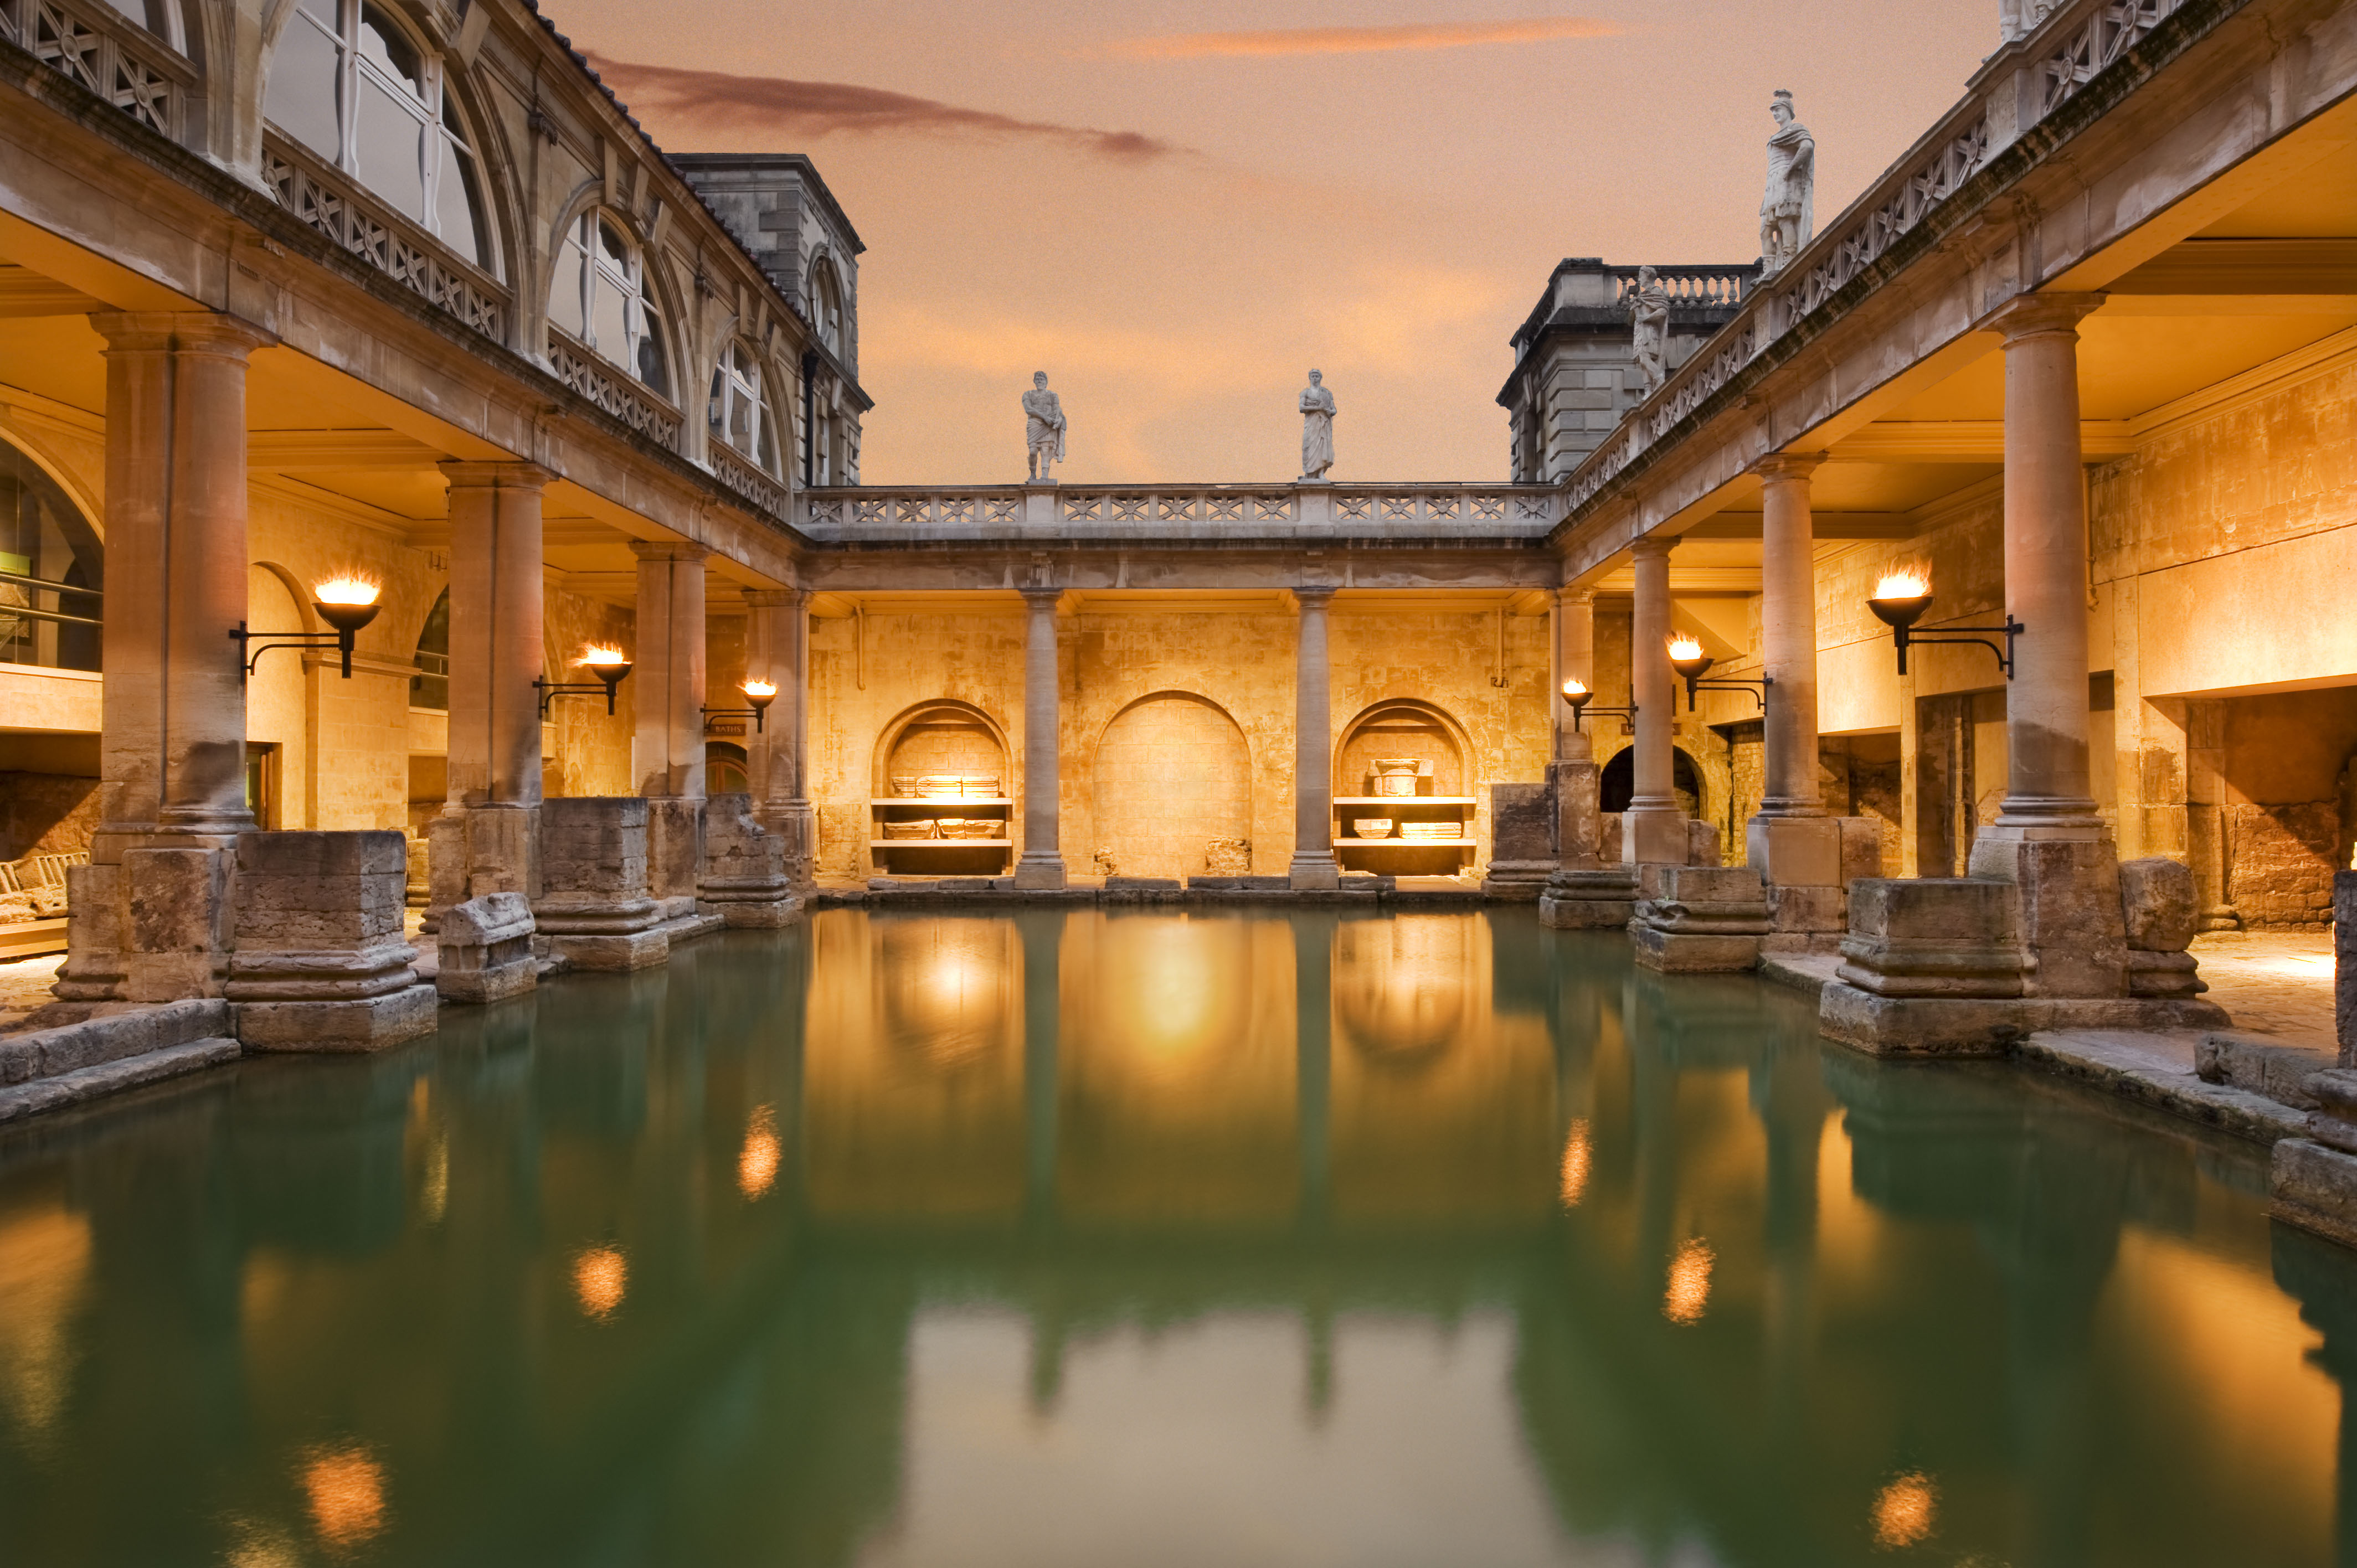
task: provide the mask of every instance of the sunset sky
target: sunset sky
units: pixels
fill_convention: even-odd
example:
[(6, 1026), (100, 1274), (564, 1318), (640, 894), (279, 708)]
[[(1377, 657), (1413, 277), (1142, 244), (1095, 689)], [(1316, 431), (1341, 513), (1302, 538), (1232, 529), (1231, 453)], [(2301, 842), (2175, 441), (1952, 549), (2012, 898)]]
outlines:
[(1996, 0), (1581, 0), (1550, 8), (1523, 0), (1172, 0), (1160, 4), (920, 0), (823, 5), (748, 0), (545, 0), (544, 7), (670, 151), (791, 150), (811, 154), (869, 248), (860, 270), (861, 379), (878, 406), (866, 418), (862, 478), (868, 484), (1016, 481), (1024, 471), (1019, 398), (1035, 369), (1047, 369), (1071, 418), (1069, 480), (1273, 480), (1298, 472), (1298, 392), (1314, 364), (1338, 396), (1336, 479), (1495, 479), (1508, 468), (1505, 413), (1493, 401), (1512, 365), (1507, 340), (1563, 256), (1694, 263), (1753, 260), (1772, 90), (1789, 86), (1818, 144), (1818, 216), (1826, 221), (1949, 106), (1996, 38)]

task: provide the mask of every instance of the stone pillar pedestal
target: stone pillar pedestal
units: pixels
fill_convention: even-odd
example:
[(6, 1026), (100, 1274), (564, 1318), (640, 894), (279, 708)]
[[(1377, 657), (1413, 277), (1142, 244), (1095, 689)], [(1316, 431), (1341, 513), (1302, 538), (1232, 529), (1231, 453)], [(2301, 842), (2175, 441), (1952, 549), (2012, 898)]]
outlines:
[(204, 313), (103, 314), (90, 318), (106, 340), (106, 581), (99, 821), (88, 865), (70, 872), (69, 955), (54, 988), (62, 1000), (156, 1002), (222, 995), (233, 936), (229, 894), (234, 841), (255, 826), (244, 800), (245, 692), (233, 629), (245, 621), (248, 603), (246, 382), (249, 355), (268, 335), (231, 317)]
[(1501, 783), (1490, 786), (1493, 851), (1481, 885), (1484, 896), (1505, 901), (1537, 901), (1558, 866), (1554, 845), (1553, 820), (1556, 814), (1552, 788), (1546, 783)]
[(786, 871), (782, 844), (756, 820), (749, 793), (724, 793), (712, 796), (706, 802), (704, 838), (705, 862), (698, 887), (699, 904), (721, 915), (727, 927), (775, 929), (791, 925), (802, 916), (802, 907)]
[(1757, 967), (1762, 940), (1770, 930), (1769, 913), (1760, 875), (1749, 867), (1648, 865), (1640, 873), (1640, 898), (1629, 926), (1635, 959), (1643, 967), (1673, 972), (1743, 971)]
[(1296, 841), (1287, 882), (1295, 890), (1330, 890), (1340, 886), (1340, 869), (1333, 852), (1333, 769), (1328, 613), (1334, 588), (1305, 585), (1294, 590), (1299, 611), (1297, 674), (1297, 757), (1294, 777)]
[(519, 893), (499, 891), (460, 902), (446, 909), (439, 932), (439, 961), (436, 986), (442, 999), (458, 1003), (489, 1004), (535, 989), (538, 965), (532, 946), (536, 929), (529, 902)]
[(661, 929), (662, 908), (649, 894), (647, 876), (648, 800), (638, 797), (586, 797), (549, 800), (542, 809), (542, 897), (533, 907), (534, 920), (554, 951), (581, 969), (633, 970), (666, 961), (670, 939)]
[(235, 940), (226, 995), (236, 1005), (237, 1035), (246, 1049), (257, 1051), (362, 1051), (384, 1048), (434, 1030), (437, 1004), (435, 988), (419, 980), (412, 966), (417, 955), (404, 935), (406, 842), (400, 831), (258, 832), (242, 836), (237, 846)]
[[(1060, 700), (1057, 616), (1062, 590), (1049, 585), (1022, 589), (1027, 607), (1023, 800), (1024, 845), (1013, 876), (1017, 889), (1060, 889), (1067, 886), (1067, 870), (1060, 847)], [(1046, 490), (1052, 507), (1053, 490)]]

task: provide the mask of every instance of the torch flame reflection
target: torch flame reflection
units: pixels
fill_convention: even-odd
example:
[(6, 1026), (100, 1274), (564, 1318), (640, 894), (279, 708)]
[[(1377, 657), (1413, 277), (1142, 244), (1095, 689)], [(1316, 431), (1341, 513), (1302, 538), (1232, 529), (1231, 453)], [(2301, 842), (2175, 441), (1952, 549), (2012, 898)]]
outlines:
[(1591, 1161), (1591, 1146), (1588, 1122), (1584, 1118), (1571, 1122), (1562, 1156), (1560, 1174), (1560, 1202), (1566, 1210), (1577, 1207), (1588, 1179)]
[(610, 1315), (622, 1302), (627, 1290), (627, 1263), (621, 1252), (611, 1246), (588, 1249), (576, 1258), (572, 1281), (580, 1309), (589, 1317), (601, 1319)]
[(1910, 1472), (1889, 1482), (1877, 1497), (1872, 1510), (1876, 1546), (1886, 1549), (1906, 1548), (1923, 1541), (1934, 1531), (1938, 1492), (1935, 1483), (1921, 1472)]
[(382, 1530), (384, 1510), (382, 1466), (364, 1449), (356, 1445), (334, 1450), (314, 1451), (307, 1459), (300, 1477), (315, 1530), (329, 1547), (342, 1552), (359, 1545)]
[(1663, 1312), (1672, 1323), (1684, 1326), (1697, 1322), (1704, 1315), (1708, 1296), (1715, 1255), (1706, 1241), (1697, 1236), (1682, 1243), (1671, 1263)]
[(774, 1183), (781, 1160), (780, 1145), (774, 1126), (773, 1109), (765, 1104), (755, 1110), (739, 1153), (737, 1179), (740, 1192), (748, 1201), (763, 1196)]

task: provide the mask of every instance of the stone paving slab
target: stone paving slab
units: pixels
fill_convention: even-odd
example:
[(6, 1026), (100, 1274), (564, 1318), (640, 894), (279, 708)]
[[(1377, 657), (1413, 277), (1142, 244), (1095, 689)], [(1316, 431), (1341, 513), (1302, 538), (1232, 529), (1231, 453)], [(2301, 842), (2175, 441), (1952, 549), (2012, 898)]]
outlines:
[(0, 1124), (234, 1060), (242, 1053), (238, 1041), (227, 1038), (205, 1038), (105, 1062), (0, 1090)]
[(2072, 1029), (2036, 1032), (2016, 1047), (2016, 1055), (2055, 1072), (2097, 1085), (2115, 1094), (2157, 1106), (2257, 1143), (2270, 1144), (2280, 1138), (2306, 1135), (2306, 1112), (2244, 1090), (2203, 1081), (2193, 1071), (2201, 1032)]

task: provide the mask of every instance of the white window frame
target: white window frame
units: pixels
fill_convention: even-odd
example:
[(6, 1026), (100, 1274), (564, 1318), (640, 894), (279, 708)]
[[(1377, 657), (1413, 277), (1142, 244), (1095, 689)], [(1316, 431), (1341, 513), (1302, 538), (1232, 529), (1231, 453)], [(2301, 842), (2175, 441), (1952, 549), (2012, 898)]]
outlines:
[[(423, 45), (384, 5), (367, 5), (364, 0), (333, 0), (339, 25), (332, 32), (306, 5), (296, 4), (285, 28), (307, 27), (328, 39), (336, 51), (335, 95), (339, 144), (329, 162), (370, 190), (360, 168), (360, 88), (362, 72), (428, 134), (421, 136), (421, 217), (412, 220), (439, 239), (441, 181), (449, 177), (464, 182), (451, 156), (452, 149), (476, 163), (478, 193), (482, 192), (481, 162), (467, 137), (450, 129), (452, 104), (445, 104), (446, 75), (441, 56)], [(359, 44), (363, 8), (374, 10), (418, 56), (423, 98), (411, 91), (409, 83), (366, 57)], [(476, 252), (464, 258), (498, 276), (496, 239), (485, 200), (475, 202)], [(288, 138), (324, 156), (325, 151), (287, 132)]]
[[(743, 340), (731, 338), (724, 346), (715, 368), (713, 393), (709, 403), (708, 420), (711, 435), (765, 472), (774, 476), (779, 468), (780, 446), (777, 424), (758, 354)], [(739, 405), (749, 405), (751, 438), (750, 450), (732, 440), (728, 434)]]
[[(591, 206), (568, 223), (559, 248), (562, 258), (553, 287), (563, 283), (565, 264), (578, 258), (580, 340), (602, 358), (666, 398), (672, 397), (673, 357), (662, 329), (663, 310), (647, 285), (647, 255), (626, 224), (606, 209)], [(598, 290), (612, 289), (623, 301), (625, 344), (610, 345), (598, 341), (596, 327)], [(656, 344), (664, 382), (659, 386), (641, 374), (640, 344), (651, 339)], [(599, 224), (613, 231), (625, 260), (619, 270), (610, 263), (596, 234)]]

